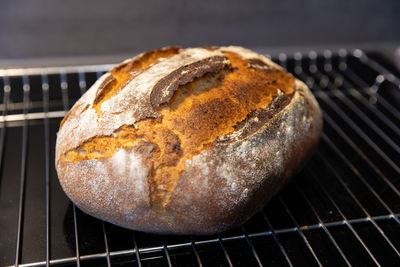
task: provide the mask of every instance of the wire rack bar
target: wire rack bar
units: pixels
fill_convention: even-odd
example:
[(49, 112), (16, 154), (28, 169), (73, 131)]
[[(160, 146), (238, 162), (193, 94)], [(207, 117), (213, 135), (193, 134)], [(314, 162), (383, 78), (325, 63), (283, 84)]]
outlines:
[[(23, 110), (23, 102), (12, 102), (12, 100), (9, 104), (8, 108), (9, 112), (12, 111), (18, 111), (20, 115), (21, 114), (20, 110)], [(39, 109), (43, 108), (43, 104), (42, 100), (31, 100), (30, 103), (30, 109)], [(62, 100), (60, 99), (53, 99), (49, 104), (50, 107), (54, 107), (60, 110), (61, 108), (62, 110)], [(3, 111), (4, 109), (4, 104), (1, 103), (0, 106), (0, 111)], [(32, 77), (36, 79), (38, 77)], [(33, 85), (34, 87), (38, 85)], [(19, 79), (17, 78), (12, 78), (15, 79)], [(52, 91), (54, 90), (53, 88)]]
[(85, 77), (85, 73), (81, 71), (78, 72), (79, 86), (81, 95), (82, 95), (86, 92), (87, 88), (86, 78)]
[[(3, 77), (3, 93), (4, 91), (3, 102), (5, 107), (2, 113), (2, 117), (7, 116), (8, 110), (8, 103), (9, 103), (11, 87), (9, 81), (8, 77)], [(7, 125), (5, 123), (1, 125), (0, 145), (0, 169), (3, 169), (3, 164), (4, 148)], [(0, 181), (1, 183), (1, 178)]]
[(278, 61), (280, 66), (285, 69), (287, 69), (287, 55), (284, 53), (279, 53), (278, 57)]
[(69, 109), (68, 89), (68, 86), (66, 74), (65, 72), (62, 72), (59, 74), (60, 78), (60, 85), (62, 94), (62, 98), (63, 106), (64, 110), (68, 111)]
[(191, 238), (191, 242), (190, 240), (191, 247), (197, 263), (199, 267), (202, 267), (203, 265), (199, 254), (196, 247), (196, 244), (192, 237)]
[[(4, 110), (2, 111), (1, 118), (7, 116), (8, 110), (8, 103), (9, 103), (11, 87), (9, 81), (8, 77), (3, 77), (3, 89), (4, 97), (3, 95)], [(7, 125), (5, 123), (1, 125), (0, 144), (0, 171), (3, 167), (3, 164), (4, 148)], [(1, 179), (0, 177), (0, 181), (1, 183)]]
[[(8, 77), (3, 77), (3, 84), (4, 82), (3, 89), (4, 94), (3, 98), (4, 108), (2, 112), (0, 119), (7, 117), (8, 111), (8, 106), (10, 98), (10, 93), (11, 89)], [(3, 124), (1, 128), (0, 145), (0, 166), (2, 165), (3, 159), (4, 142), (5, 140), (6, 130), (7, 128), (5, 124)]]
[(45, 114), (44, 125), (44, 132), (45, 154), (45, 171), (46, 201), (45, 205), (46, 221), (46, 267), (48, 267), (50, 263), (50, 148), (49, 139), (50, 141), (49, 119), (47, 115), (49, 110), (49, 86), (48, 79), (47, 75), (41, 75), (42, 84), (43, 106), (43, 110)]
[(135, 238), (135, 234), (132, 230), (132, 236), (134, 247), (134, 251), (136, 258), (138, 267), (142, 267), (142, 264), (139, 251), (137, 244), (136, 237)]
[(45, 74), (49, 75), (54, 74), (58, 74), (63, 72), (66, 73), (73, 73), (80, 72), (84, 73), (89, 72), (107, 71), (113, 68), (116, 64), (103, 64), (99, 65), (92, 65), (74, 66), (52, 67), (25, 68), (0, 69), (0, 77), (6, 76), (11, 77), (16, 77), (25, 75), (29, 76), (34, 75), (40, 75)]
[(77, 267), (80, 267), (80, 258), (79, 243), (78, 228), (77, 217), (75, 204), (73, 202), (72, 207), (73, 214), (74, 230), (74, 235), (75, 245), (76, 263)]
[(62, 118), (66, 115), (67, 111), (50, 111), (46, 113), (44, 112), (39, 112), (23, 114), (16, 114), (4, 115), (0, 117), (0, 123), (7, 122), (17, 121), (32, 120), (36, 120), (48, 118)]
[(106, 257), (107, 265), (109, 267), (111, 267), (111, 263), (109, 249), (107, 236), (106, 229), (104, 221), (102, 221), (102, 228), (104, 241)]
[(256, 261), (259, 266), (263, 266), (256, 250), (251, 240), (248, 236), (247, 232), (243, 226), (241, 228), (243, 232), (244, 237), (246, 241), (252, 252), (252, 254), (254, 257)]
[(165, 241), (163, 241), (163, 247), (164, 255), (166, 259), (167, 263), (169, 267), (172, 267), (171, 259), (169, 254), (168, 249), (166, 245)]
[(221, 250), (222, 250), (225, 257), (226, 261), (230, 267), (233, 267), (233, 265), (228, 253), (228, 252), (225, 247), (222, 239), (220, 235), (218, 233), (218, 243), (220, 244)]
[[(22, 150), (21, 165), (20, 180), (18, 204), (18, 210), (17, 233), (16, 242), (15, 261), (15, 266), (19, 265), (23, 229), (24, 205), (25, 185), (26, 167), (28, 139), (28, 120), (25, 119), (23, 124), (22, 143)], [(22, 76), (23, 84), (23, 95), (24, 111), (23, 111), (25, 115), (29, 112), (29, 96), (30, 88), (29, 81), (27, 76)]]

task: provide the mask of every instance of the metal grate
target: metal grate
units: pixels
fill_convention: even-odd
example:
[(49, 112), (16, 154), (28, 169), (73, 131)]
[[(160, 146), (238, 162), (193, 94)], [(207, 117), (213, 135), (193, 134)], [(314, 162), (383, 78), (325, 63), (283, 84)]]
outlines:
[(60, 122), (65, 113), (80, 96), (110, 65), (80, 67), (1, 70), (0, 75), (1, 122), (0, 145), (0, 266), (44, 266), (194, 266), (333, 265), (400, 265), (400, 81), (397, 75), (359, 50), (326, 51), (322, 54), (315, 53), (287, 55), (280, 54), (276, 61), (307, 83), (312, 89), (324, 111), (324, 132), (317, 152), (303, 171), (259, 213), (242, 227), (213, 236), (157, 236), (126, 230), (93, 218), (83, 213), (68, 200), (59, 185), (53, 163), (56, 134)]

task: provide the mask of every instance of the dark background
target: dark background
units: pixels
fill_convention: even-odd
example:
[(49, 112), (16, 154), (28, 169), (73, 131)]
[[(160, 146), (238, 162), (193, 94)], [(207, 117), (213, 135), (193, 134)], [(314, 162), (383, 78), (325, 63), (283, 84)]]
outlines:
[(266, 1), (186, 1), (182, 0), (110, 1), (103, 0), (71, 1), (49, 0), (23, 1), (2, 0), (0, 8), (0, 59), (8, 59), (62, 57), (102, 56), (106, 62), (106, 56), (115, 55), (131, 55), (143, 51), (170, 45), (192, 46), (236, 44), (259, 50), (264, 49), (272, 51), (316, 47), (395, 47), (400, 41), (400, 0), (384, 1), (336, 1), (332, 0)]

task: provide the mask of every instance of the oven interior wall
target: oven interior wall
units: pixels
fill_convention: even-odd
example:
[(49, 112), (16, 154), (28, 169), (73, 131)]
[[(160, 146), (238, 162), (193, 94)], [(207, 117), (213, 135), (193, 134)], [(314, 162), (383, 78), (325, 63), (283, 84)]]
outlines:
[(195, 46), (236, 44), (251, 48), (270, 47), (284, 47), (350, 45), (353, 47), (367, 44), (398, 43), (400, 39), (400, 21), (397, 16), (400, 12), (400, 1), (395, 0), (379, 1), (368, 0), (340, 1), (331, 0), (275, 1), (271, 0), (249, 1), (226, 0), (216, 1), (189, 1), (183, 0), (167, 1), (159, 0), (137, 1), (115, 1), (97, 0), (79, 1), (41, 0), (24, 2), (5, 0), (1, 2), (0, 15), (0, 59), (54, 57), (98, 55), (132, 54), (169, 45)]

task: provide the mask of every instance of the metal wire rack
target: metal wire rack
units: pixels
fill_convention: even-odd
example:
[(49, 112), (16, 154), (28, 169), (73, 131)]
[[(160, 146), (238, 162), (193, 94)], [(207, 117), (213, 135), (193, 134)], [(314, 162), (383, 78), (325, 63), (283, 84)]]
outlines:
[(324, 111), (324, 132), (317, 152), (303, 171), (260, 212), (242, 227), (213, 236), (157, 236), (126, 230), (93, 218), (83, 213), (68, 200), (59, 185), (53, 163), (56, 134), (61, 119), (72, 105), (103, 72), (110, 69), (112, 65), (54, 68), (44, 68), (0, 70), (1, 127), (0, 144), (0, 266), (226, 266), (303, 265), (307, 266), (374, 265), (400, 266), (400, 81), (395, 71), (357, 49), (290, 55), (280, 54), (275, 60), (309, 85)]

